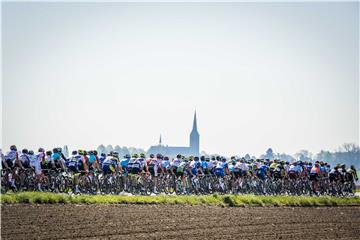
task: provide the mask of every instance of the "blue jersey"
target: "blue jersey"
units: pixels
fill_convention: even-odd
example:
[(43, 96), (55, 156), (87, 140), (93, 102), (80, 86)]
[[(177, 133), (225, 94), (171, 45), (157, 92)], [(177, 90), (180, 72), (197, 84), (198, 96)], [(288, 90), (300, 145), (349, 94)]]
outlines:
[(232, 165), (232, 163), (229, 167), (229, 171), (232, 173), (235, 172), (235, 165)]
[(192, 173), (192, 174), (196, 175), (198, 173), (198, 169), (201, 165), (199, 161), (192, 161), (190, 164), (191, 169)]
[(94, 155), (89, 155), (89, 166), (91, 166), (96, 160), (96, 156)]
[(121, 160), (120, 163), (120, 164), (123, 169), (126, 169), (128, 166), (130, 158), (125, 158)]
[(106, 157), (105, 156), (101, 156), (99, 159), (100, 166), (102, 166), (104, 161), (105, 161)]
[(260, 166), (258, 170), (258, 174), (261, 175), (265, 175), (269, 168), (268, 166), (263, 164), (263, 165)]
[(170, 161), (168, 160), (164, 160), (161, 162), (161, 166), (166, 169), (169, 169), (170, 165)]
[(208, 163), (205, 161), (200, 161), (200, 164), (201, 166), (204, 170), (208, 168)]
[(53, 153), (52, 158), (54, 160), (59, 160), (61, 156), (61, 154), (59, 153)]

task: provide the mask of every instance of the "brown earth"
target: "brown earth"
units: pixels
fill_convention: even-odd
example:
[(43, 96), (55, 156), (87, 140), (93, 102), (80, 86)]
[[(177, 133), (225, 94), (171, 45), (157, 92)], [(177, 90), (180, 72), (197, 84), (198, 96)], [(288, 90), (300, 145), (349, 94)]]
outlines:
[(60, 205), (36, 205), (19, 204), (15, 205), (1, 205), (1, 229), (2, 239), (54, 239), (60, 238), (77, 239), (81, 238), (90, 239), (234, 239), (344, 239), (360, 239), (360, 207), (318, 208), (263, 207), (243, 208), (229, 208), (202, 206), (156, 205), (76, 205), (72, 204)]

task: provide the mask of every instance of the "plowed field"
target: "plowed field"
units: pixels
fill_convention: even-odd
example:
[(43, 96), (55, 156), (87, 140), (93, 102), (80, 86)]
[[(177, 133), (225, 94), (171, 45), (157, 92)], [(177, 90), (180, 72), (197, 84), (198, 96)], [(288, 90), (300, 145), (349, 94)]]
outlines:
[(83, 238), (92, 239), (223, 239), (360, 239), (360, 207), (306, 208), (272, 207), (234, 208), (211, 207), (207, 206), (151, 205), (78, 205), (71, 204), (61, 205), (43, 205), (15, 204), (15, 205), (1, 205), (1, 239), (56, 239), (60, 238), (75, 239)]

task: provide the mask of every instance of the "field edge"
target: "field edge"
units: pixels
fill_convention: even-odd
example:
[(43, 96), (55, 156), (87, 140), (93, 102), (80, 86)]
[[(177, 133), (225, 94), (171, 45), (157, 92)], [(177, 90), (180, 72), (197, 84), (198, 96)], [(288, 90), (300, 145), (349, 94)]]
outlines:
[(147, 196), (106, 195), (74, 195), (54, 193), (28, 192), (21, 192), (19, 193), (12, 193), (2, 194), (0, 198), (2, 204), (17, 204), (21, 203), (40, 204), (72, 203), (79, 204), (168, 204), (191, 205), (205, 205), (231, 207), (262, 206), (300, 206), (304, 207), (329, 206), (360, 206), (360, 197), (345, 197), (343, 198), (327, 196), (312, 197), (308, 196), (266, 196), (244, 195), (217, 195), (219, 194), (196, 196), (197, 195), (185, 196), (171, 196), (167, 195)]

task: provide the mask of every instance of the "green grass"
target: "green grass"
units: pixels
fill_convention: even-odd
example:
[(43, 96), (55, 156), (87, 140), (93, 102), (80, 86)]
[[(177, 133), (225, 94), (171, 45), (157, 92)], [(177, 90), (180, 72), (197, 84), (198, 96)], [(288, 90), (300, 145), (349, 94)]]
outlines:
[(335, 206), (360, 205), (360, 197), (341, 198), (326, 196), (317, 197), (299, 196), (265, 196), (243, 195), (222, 195), (188, 196), (134, 196), (112, 195), (72, 195), (51, 193), (29, 192), (23, 192), (19, 193), (13, 193), (3, 194), (1, 197), (1, 203), (4, 204), (25, 203), (46, 204), (64, 203), (85, 204), (168, 204), (191, 205), (202, 205), (225, 206), (235, 207), (246, 206)]

